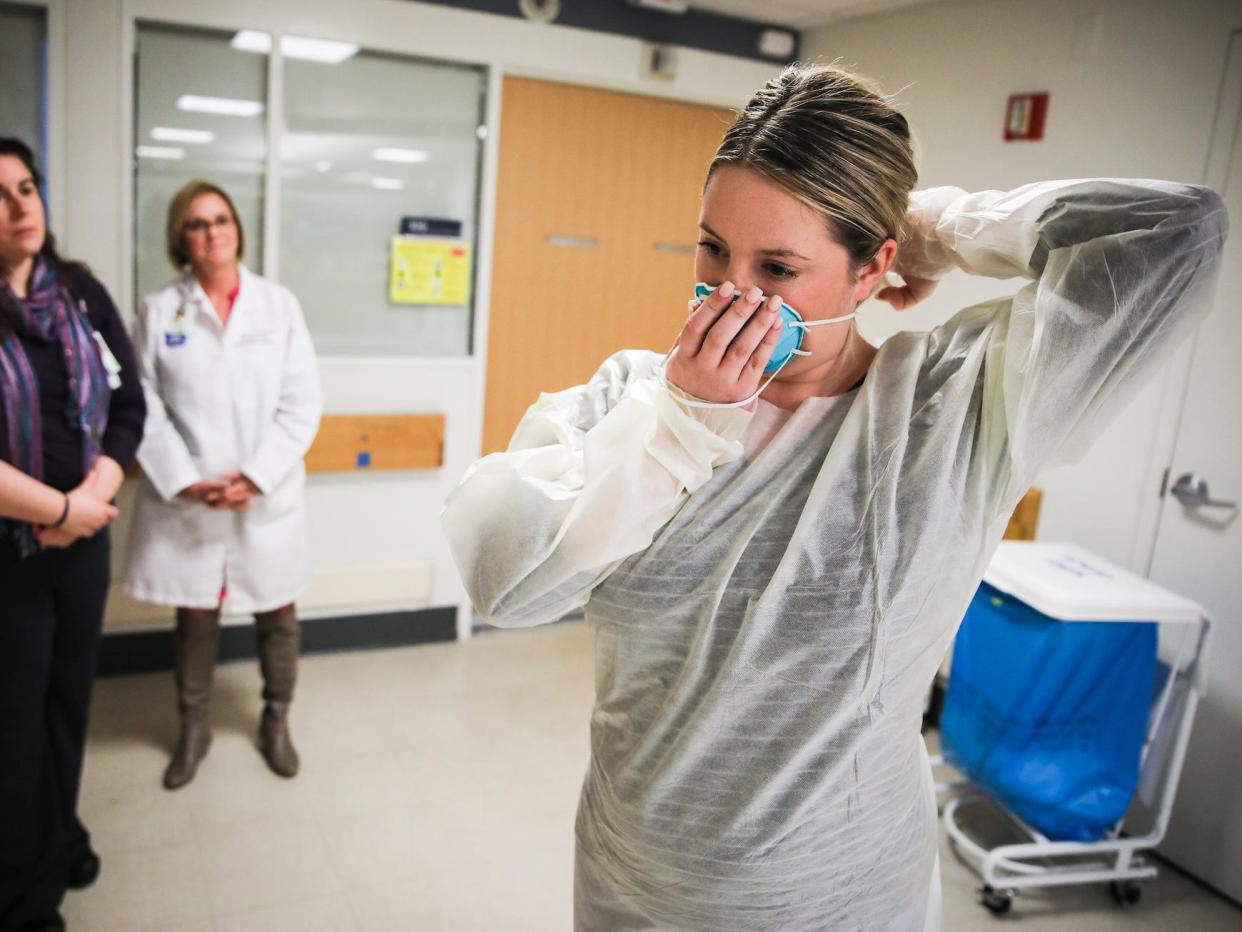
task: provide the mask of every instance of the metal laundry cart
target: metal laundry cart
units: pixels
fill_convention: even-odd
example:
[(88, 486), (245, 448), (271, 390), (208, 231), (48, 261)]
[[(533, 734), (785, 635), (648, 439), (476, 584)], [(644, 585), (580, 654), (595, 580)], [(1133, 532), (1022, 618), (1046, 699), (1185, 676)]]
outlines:
[[(1015, 897), (1024, 890), (1075, 884), (1109, 883), (1117, 902), (1124, 907), (1135, 905), (1141, 897), (1141, 882), (1155, 877), (1159, 870), (1146, 854), (1162, 842), (1167, 829), (1197, 705), (1204, 685), (1202, 661), (1210, 635), (1211, 619), (1200, 605), (1103, 561), (1072, 545), (1009, 541), (1001, 544), (984, 581), (1048, 616), (1065, 622), (1147, 620), (1161, 626), (1162, 642), (1157, 668), (1157, 682), (1140, 758), (1139, 780), (1130, 809), (1099, 841), (1052, 841), (970, 781), (937, 784), (938, 795), (944, 798), (943, 823), (951, 845), (982, 878), (981, 903), (997, 916), (1010, 911)], [(970, 836), (961, 823), (967, 807), (984, 802), (999, 809), (1026, 841), (989, 848)], [(1077, 563), (1099, 570), (1077, 580), (1071, 575), (1049, 580), (1049, 568)], [(944, 757), (936, 757), (932, 766), (944, 764)]]

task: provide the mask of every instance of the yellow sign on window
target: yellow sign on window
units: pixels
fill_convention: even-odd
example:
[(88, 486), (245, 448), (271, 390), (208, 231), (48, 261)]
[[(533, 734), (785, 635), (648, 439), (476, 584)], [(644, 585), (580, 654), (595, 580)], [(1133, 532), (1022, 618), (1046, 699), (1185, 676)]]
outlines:
[(398, 304), (465, 306), (469, 300), (471, 257), (470, 246), (459, 239), (437, 239), (413, 236), (394, 236), (391, 243), (390, 302)]

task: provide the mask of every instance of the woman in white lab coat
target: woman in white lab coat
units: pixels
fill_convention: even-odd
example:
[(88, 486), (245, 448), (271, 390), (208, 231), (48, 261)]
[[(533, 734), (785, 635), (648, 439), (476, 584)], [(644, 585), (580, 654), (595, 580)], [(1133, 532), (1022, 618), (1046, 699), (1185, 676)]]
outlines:
[(303, 495), (305, 472), (302, 458), (316, 434), (320, 413), (320, 390), (314, 352), (297, 299), (286, 289), (241, 266), (245, 238), (235, 207), (225, 191), (208, 182), (194, 181), (183, 187), (169, 204), (167, 254), (181, 277), (140, 304), (134, 334), (150, 416), (138, 459), (143, 471), (128, 550), (125, 589), (137, 599), (176, 607), (176, 680), (182, 730), (163, 781), (170, 790), (190, 782), (211, 741), (207, 713), (218, 645), (220, 605), (255, 614), (265, 704), (259, 731), (260, 747), (272, 771), (291, 778), (299, 766), (286, 723), (296, 675), (300, 633), (294, 603), (310, 580), (310, 557)]

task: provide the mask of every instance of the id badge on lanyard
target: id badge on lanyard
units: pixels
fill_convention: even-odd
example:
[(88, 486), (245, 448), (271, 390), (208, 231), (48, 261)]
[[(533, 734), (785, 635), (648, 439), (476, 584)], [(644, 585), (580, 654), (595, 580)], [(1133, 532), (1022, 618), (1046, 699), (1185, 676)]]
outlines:
[(109, 389), (115, 391), (122, 385), (121, 377), (122, 367), (100, 332), (90, 324), (86, 306), (84, 301), (80, 301), (79, 306), (86, 324), (95, 342), (98, 353), (105, 370)]
[(92, 335), (95, 341), (99, 354), (107, 375), (107, 385), (112, 390), (117, 390), (122, 385), (121, 374), (122, 368), (119, 362), (102, 336), (98, 331), (92, 331)]

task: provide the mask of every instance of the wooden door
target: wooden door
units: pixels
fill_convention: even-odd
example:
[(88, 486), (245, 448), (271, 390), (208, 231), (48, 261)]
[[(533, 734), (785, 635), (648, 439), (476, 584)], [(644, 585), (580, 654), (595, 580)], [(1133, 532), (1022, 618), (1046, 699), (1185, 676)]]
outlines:
[(707, 167), (733, 116), (728, 110), (509, 76), (503, 86), (493, 272), (490, 305), (483, 453), (504, 449), (520, 417), (541, 392), (553, 392), (585, 382), (605, 358), (620, 349), (641, 348), (664, 352), (673, 344), (691, 296), (700, 193)]

